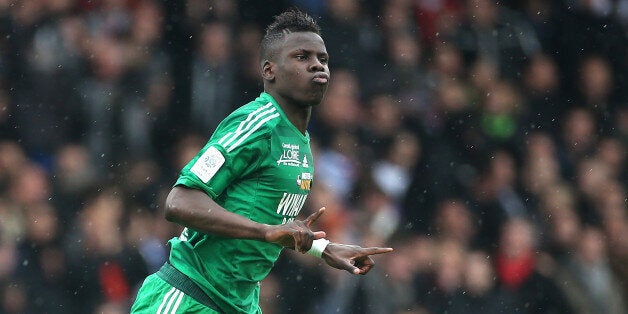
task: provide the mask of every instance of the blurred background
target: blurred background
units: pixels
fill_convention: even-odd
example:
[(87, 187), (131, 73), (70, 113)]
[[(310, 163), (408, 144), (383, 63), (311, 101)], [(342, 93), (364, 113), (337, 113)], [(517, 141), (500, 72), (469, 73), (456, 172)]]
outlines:
[(310, 127), (317, 173), (304, 213), (326, 205), (327, 211), (317, 224), (335, 242), (395, 247), (394, 253), (375, 257), (377, 265), (368, 276), (356, 277), (331, 268), (308, 256), (286, 251), (262, 286), (261, 306), (268, 313), (628, 313), (628, 0), (389, 0), (330, 0), (240, 1), (218, 0), (0, 0), (0, 313), (126, 313), (144, 277), (157, 270), (168, 257), (167, 241), (182, 229), (162, 218), (162, 205), (180, 170), (202, 147), (222, 117), (261, 93), (257, 49), (265, 26), (286, 7), (298, 7), (318, 18), (331, 60), (332, 81), (325, 100), (314, 111)]

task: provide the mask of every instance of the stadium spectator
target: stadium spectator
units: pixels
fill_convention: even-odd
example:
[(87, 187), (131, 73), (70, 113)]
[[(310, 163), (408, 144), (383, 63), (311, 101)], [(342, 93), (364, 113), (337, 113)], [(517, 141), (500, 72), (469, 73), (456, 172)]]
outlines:
[(195, 132), (209, 132), (217, 127), (222, 118), (233, 110), (231, 102), (236, 92), (235, 87), (236, 66), (232, 47), (233, 37), (231, 27), (225, 22), (213, 21), (204, 25), (199, 35), (200, 39), (198, 53), (194, 59), (192, 78), (192, 90), (191, 117)]
[(606, 247), (601, 230), (593, 227), (586, 227), (580, 235), (575, 253), (566, 261), (565, 266), (558, 270), (556, 276), (556, 282), (571, 304), (576, 313), (626, 313), (626, 307), (623, 290), (614, 277), (606, 257)]
[(572, 313), (573, 309), (566, 299), (562, 292), (552, 279), (542, 274), (537, 267), (538, 258), (536, 251), (538, 239), (532, 224), (524, 218), (515, 218), (506, 222), (503, 226), (499, 236), (499, 245), (494, 259), (496, 274), (499, 285), (515, 295), (515, 301), (514, 310), (521, 310), (527, 313)]
[(489, 0), (473, 0), (466, 3), (465, 17), (464, 24), (453, 34), (453, 39), (464, 54), (467, 63), (477, 59), (487, 59), (497, 67), (499, 73), (506, 79), (516, 79), (520, 74), (524, 60), (541, 51), (541, 45), (533, 28), (519, 13)]

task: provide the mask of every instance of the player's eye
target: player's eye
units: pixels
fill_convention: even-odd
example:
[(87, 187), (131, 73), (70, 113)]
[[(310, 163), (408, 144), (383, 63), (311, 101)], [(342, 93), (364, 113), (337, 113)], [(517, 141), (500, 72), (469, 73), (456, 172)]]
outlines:
[(294, 57), (298, 60), (304, 61), (302, 60), (307, 60), (307, 56), (303, 54), (299, 54)]

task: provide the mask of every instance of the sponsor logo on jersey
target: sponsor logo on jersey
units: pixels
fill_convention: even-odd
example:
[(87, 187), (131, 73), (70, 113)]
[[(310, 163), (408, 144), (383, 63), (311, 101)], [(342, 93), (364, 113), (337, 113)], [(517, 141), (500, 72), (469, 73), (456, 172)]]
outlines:
[(282, 143), (283, 150), (281, 155), (277, 162), (278, 165), (286, 165), (295, 167), (303, 165), (302, 164), (300, 157), (299, 145)]
[(296, 184), (303, 190), (308, 190), (308, 192), (311, 188), (312, 178), (312, 174), (310, 173), (305, 173), (306, 172), (303, 173), (297, 177)]
[(276, 213), (284, 216), (288, 216), (288, 218), (292, 218), (298, 215), (302, 208), (308, 195), (309, 194), (303, 194), (285, 193), (285, 191), (280, 201)]

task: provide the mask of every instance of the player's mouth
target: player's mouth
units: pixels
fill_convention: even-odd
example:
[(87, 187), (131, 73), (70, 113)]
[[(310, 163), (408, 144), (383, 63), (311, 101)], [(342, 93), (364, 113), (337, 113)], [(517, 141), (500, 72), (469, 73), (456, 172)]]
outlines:
[(322, 72), (316, 74), (313, 79), (314, 82), (320, 84), (327, 84), (329, 80), (329, 75), (326, 73)]

